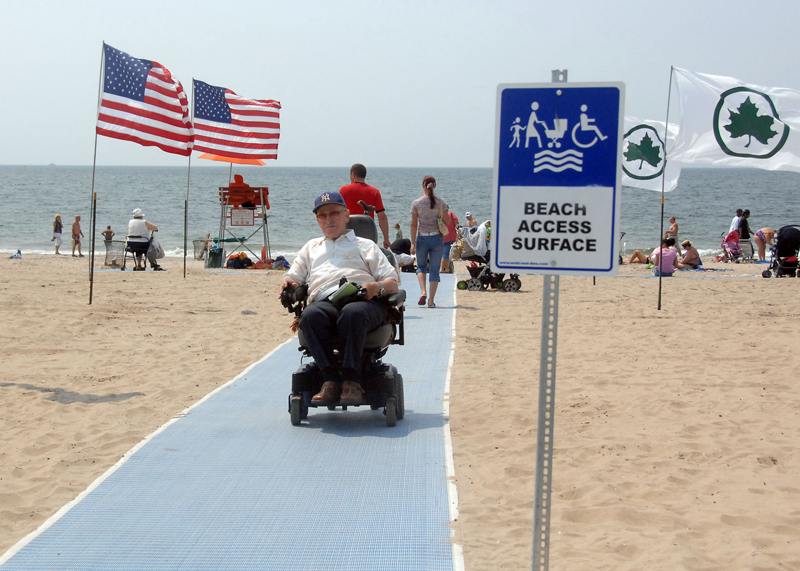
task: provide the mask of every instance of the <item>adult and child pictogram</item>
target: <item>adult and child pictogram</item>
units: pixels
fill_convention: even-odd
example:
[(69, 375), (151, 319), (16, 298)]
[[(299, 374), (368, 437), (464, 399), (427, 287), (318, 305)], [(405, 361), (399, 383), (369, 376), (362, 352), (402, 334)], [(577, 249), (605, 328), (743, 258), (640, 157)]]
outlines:
[(522, 126), (520, 117), (515, 118), (510, 128), (513, 134), (509, 148), (521, 148), (522, 132), (525, 132), (525, 148), (531, 148), (531, 138), (535, 141), (534, 149), (543, 149), (546, 141), (546, 149), (536, 153), (534, 157), (534, 172), (545, 170), (559, 172), (569, 169), (581, 172), (583, 167), (583, 152), (575, 149), (566, 149), (560, 152), (549, 149), (559, 149), (568, 141), (561, 141), (569, 132), (573, 144), (578, 148), (587, 149), (608, 138), (597, 125), (595, 119), (590, 117), (588, 105), (580, 104), (580, 114), (571, 130), (569, 129), (570, 119), (561, 117), (554, 113), (550, 124), (545, 120), (540, 119), (538, 111), (544, 116), (538, 101), (533, 101), (530, 106), (531, 112), (526, 126)]

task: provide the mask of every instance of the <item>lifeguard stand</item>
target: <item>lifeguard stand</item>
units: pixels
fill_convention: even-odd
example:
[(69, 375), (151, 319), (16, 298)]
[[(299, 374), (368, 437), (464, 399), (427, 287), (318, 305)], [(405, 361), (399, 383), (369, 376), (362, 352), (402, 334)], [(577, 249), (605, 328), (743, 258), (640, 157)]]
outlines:
[[(268, 200), (268, 187), (257, 187), (235, 183), (228, 187), (219, 187), (219, 196), (221, 208), (219, 235), (220, 246), (224, 251), (223, 260), (242, 248), (248, 251), (258, 259), (267, 259), (271, 258), (268, 227), (268, 216), (267, 212), (270, 208)], [(262, 253), (253, 252), (247, 242), (260, 231), (263, 235), (263, 244)], [(235, 236), (232, 228), (252, 228), (252, 232), (243, 239)], [(226, 252), (224, 243), (233, 243), (237, 245), (231, 250)]]

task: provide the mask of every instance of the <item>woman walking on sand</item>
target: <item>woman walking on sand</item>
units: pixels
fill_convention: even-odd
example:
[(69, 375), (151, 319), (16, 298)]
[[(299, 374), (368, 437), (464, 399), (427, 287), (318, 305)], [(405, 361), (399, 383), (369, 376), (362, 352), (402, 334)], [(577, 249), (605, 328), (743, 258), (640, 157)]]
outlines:
[[(435, 178), (429, 175), (424, 177), (422, 184), (425, 194), (413, 201), (411, 208), (411, 223), (410, 227), (411, 247), (411, 254), (416, 255), (417, 263), (417, 275), (420, 286), (421, 294), (417, 305), (426, 305), (430, 308), (436, 307), (434, 300), (440, 279), (440, 266), (444, 248), (444, 237), (439, 229), (438, 219), (441, 214), (443, 221), (447, 219), (449, 210), (448, 206), (442, 199), (435, 196), (434, 191), (436, 184)], [(426, 275), (430, 272), (429, 284), (430, 294), (429, 299), (426, 287)]]
[(56, 214), (55, 219), (53, 225), (53, 240), (55, 244), (55, 254), (60, 255), (59, 249), (62, 244), (62, 237), (63, 225), (60, 214)]

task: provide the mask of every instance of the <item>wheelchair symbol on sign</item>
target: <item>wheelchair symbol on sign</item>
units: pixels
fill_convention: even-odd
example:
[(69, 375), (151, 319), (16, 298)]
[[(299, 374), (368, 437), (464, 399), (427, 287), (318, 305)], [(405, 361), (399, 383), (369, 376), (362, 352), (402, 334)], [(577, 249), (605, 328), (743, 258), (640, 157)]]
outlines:
[[(597, 126), (593, 124), (595, 120), (589, 118), (585, 111), (589, 110), (587, 105), (583, 104), (581, 107), (580, 121), (573, 127), (571, 134), (573, 142), (579, 147), (584, 148), (588, 148), (594, 145), (598, 140), (603, 141), (608, 137), (603, 135)], [(581, 133), (588, 132), (594, 132), (594, 136), (590, 142), (586, 143), (580, 142), (576, 136), (579, 128)]]

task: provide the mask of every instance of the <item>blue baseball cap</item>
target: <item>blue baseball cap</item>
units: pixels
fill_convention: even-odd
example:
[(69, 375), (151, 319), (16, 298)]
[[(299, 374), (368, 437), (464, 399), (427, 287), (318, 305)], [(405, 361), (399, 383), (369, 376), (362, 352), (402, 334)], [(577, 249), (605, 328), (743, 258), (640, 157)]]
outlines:
[(319, 195), (316, 199), (314, 205), (313, 212), (316, 213), (318, 209), (325, 205), (330, 204), (339, 204), (346, 207), (346, 203), (340, 193), (336, 192), (326, 192)]

